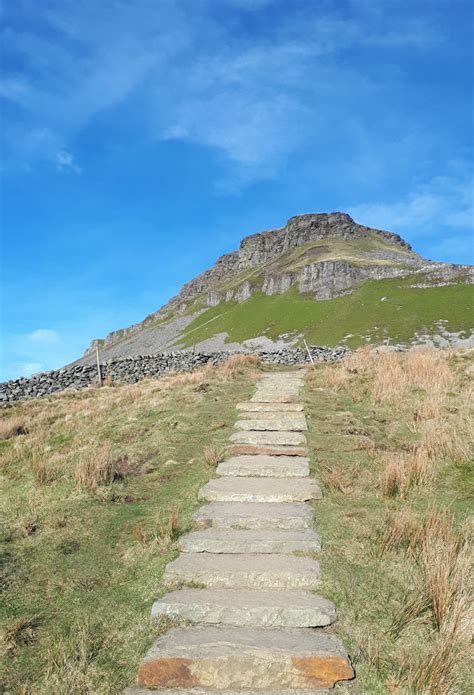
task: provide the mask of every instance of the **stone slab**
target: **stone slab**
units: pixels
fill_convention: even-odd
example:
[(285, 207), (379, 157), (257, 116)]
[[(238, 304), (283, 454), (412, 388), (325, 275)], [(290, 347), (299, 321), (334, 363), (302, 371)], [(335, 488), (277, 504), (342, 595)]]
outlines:
[(259, 391), (250, 399), (255, 402), (264, 403), (296, 403), (299, 399), (299, 395), (296, 393), (292, 394), (276, 392), (263, 392)]
[(169, 593), (155, 602), (152, 608), (152, 617), (166, 616), (174, 620), (186, 621), (203, 624), (230, 625), (241, 627), (320, 627), (329, 625), (336, 620), (336, 611), (334, 605), (328, 600), (309, 592), (297, 591), (267, 591), (220, 589), (183, 589)]
[(239, 411), (239, 420), (261, 420), (265, 421), (278, 420), (284, 418), (284, 419), (299, 420), (306, 422), (305, 416), (303, 412), (285, 411), (276, 411), (273, 410), (269, 411)]
[(144, 686), (186, 688), (213, 687), (222, 691), (229, 688), (242, 689), (299, 688), (303, 689), (332, 687), (339, 680), (352, 678), (354, 674), (342, 645), (335, 636), (319, 631), (300, 629), (248, 628), (203, 626), (175, 627), (157, 639), (140, 665), (137, 684)]
[(224, 478), (214, 479), (205, 484), (199, 491), (199, 499), (211, 502), (302, 502), (312, 499), (320, 499), (322, 495), (321, 490), (317, 482), (310, 478), (292, 479), (270, 478), (238, 477), (234, 478)]
[(227, 448), (227, 454), (231, 456), (250, 455), (260, 455), (260, 454), (272, 456), (291, 456), (306, 457), (308, 453), (306, 447), (286, 446), (270, 446), (246, 444), (235, 444)]
[(304, 416), (296, 417), (284, 416), (286, 417), (264, 419), (260, 418), (254, 419), (249, 419), (247, 418), (238, 420), (235, 424), (235, 429), (247, 431), (247, 430), (260, 431), (284, 431), (288, 432), (297, 431), (295, 432), (307, 430), (307, 425)]
[(243, 402), (236, 405), (237, 410), (245, 412), (301, 412), (305, 409), (302, 403), (286, 403), (254, 402)]
[(231, 554), (254, 553), (272, 553), (289, 554), (297, 552), (307, 553), (318, 552), (321, 548), (320, 539), (312, 529), (296, 530), (283, 530), (279, 529), (261, 530), (214, 529), (210, 529), (193, 531), (180, 537), (178, 547), (181, 552), (190, 553)]
[(269, 446), (300, 446), (306, 444), (306, 439), (305, 435), (299, 432), (275, 431), (277, 432), (264, 432), (243, 431), (233, 433), (230, 437), (231, 441), (237, 444), (266, 445)]
[(265, 503), (215, 502), (203, 506), (193, 514), (193, 527), (198, 528), (224, 528), (247, 529), (298, 529), (311, 528), (313, 523), (313, 513), (311, 507), (305, 503)]
[(255, 477), (279, 477), (283, 478), (306, 477), (309, 475), (309, 460), (304, 457), (274, 456), (262, 455), (244, 455), (229, 458), (219, 464), (216, 470), (217, 474), (221, 476), (225, 476), (240, 477), (244, 476)]
[(312, 558), (277, 554), (230, 554), (212, 555), (205, 553), (181, 554), (177, 559), (168, 564), (165, 570), (164, 577), (166, 584), (173, 587), (182, 583), (201, 584), (208, 588), (259, 589), (281, 590), (296, 589), (315, 589), (319, 583), (320, 575), (319, 564)]

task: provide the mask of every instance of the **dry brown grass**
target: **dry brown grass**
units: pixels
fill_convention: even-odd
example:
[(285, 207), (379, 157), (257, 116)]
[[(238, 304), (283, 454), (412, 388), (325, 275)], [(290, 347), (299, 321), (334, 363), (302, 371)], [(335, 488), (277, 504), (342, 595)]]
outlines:
[(426, 537), (420, 556), (420, 560), (426, 593), (429, 598), (432, 612), (438, 630), (442, 629), (447, 621), (451, 621), (452, 626), (458, 628), (458, 623), (466, 603), (466, 589), (469, 585), (470, 575), (468, 552), (467, 546), (458, 539), (454, 542), (432, 537)]
[(176, 503), (169, 511), (164, 521), (161, 515), (157, 518), (157, 524), (156, 537), (158, 541), (167, 543), (175, 540), (182, 534), (181, 509), (181, 505)]
[(408, 507), (403, 509), (388, 513), (385, 519), (383, 530), (380, 539), (381, 551), (406, 549), (419, 552), (430, 538), (448, 544), (456, 544), (459, 537), (456, 532), (452, 515), (447, 511), (436, 510), (432, 508), (420, 515), (415, 515)]
[(410, 552), (417, 560), (421, 573), (421, 585), (394, 619), (394, 628), (410, 621), (419, 616), (423, 608), (429, 609), (437, 629), (445, 635), (452, 633), (458, 634), (469, 603), (468, 598), (471, 586), (470, 575), (470, 550), (463, 530), (457, 529), (452, 515), (448, 512), (431, 509), (421, 515), (415, 516), (410, 510), (404, 509), (388, 515), (380, 539), (380, 553), (392, 550)]
[(469, 431), (467, 422), (464, 426), (458, 417), (456, 423), (452, 423), (444, 420), (434, 420), (426, 422), (421, 431), (421, 446), (424, 450), (429, 458), (435, 460), (441, 460), (447, 458), (456, 463), (462, 463), (468, 460), (472, 454), (472, 435)]
[(407, 593), (399, 610), (393, 615), (391, 624), (389, 628), (388, 633), (395, 638), (399, 637), (402, 631), (410, 625), (417, 621), (426, 621), (426, 617), (430, 606), (429, 600), (424, 591), (415, 589)]
[(379, 481), (379, 488), (383, 497), (394, 497), (398, 495), (402, 496), (408, 493), (410, 489), (431, 482), (434, 478), (436, 474), (436, 470), (429, 455), (424, 447), (420, 446), (414, 446), (411, 452), (389, 452), (382, 454), (382, 459), (384, 466)]
[(38, 625), (38, 616), (31, 618), (24, 618), (11, 622), (3, 628), (0, 638), (0, 651), (4, 654), (15, 654), (22, 645), (31, 644), (36, 640), (36, 636)]
[(29, 456), (29, 463), (32, 474), (36, 484), (41, 485), (49, 485), (61, 477), (62, 473), (61, 459), (58, 455), (52, 453), (46, 442), (46, 437), (44, 433), (40, 432), (29, 438), (32, 440), (28, 450)]
[(409, 688), (409, 692), (418, 693), (426, 693), (430, 695), (456, 695), (460, 692), (457, 688), (458, 683), (457, 672), (460, 661), (466, 658), (466, 650), (465, 646), (455, 633), (451, 632), (439, 636), (423, 653), (414, 663), (413, 655), (407, 655), (406, 662), (407, 675), (404, 679), (405, 685)]
[(98, 485), (109, 483), (114, 479), (115, 467), (111, 457), (111, 446), (108, 444), (99, 444), (92, 448), (80, 453), (80, 457), (78, 462), (74, 471), (74, 478), (82, 487), (89, 491), (94, 490)]
[(389, 497), (394, 497), (398, 495), (403, 495), (408, 485), (406, 459), (401, 453), (390, 453), (383, 454), (384, 466), (379, 481), (379, 486), (382, 496)]
[(375, 403), (381, 403), (388, 402), (396, 404), (400, 402), (403, 397), (407, 384), (406, 374), (403, 370), (399, 354), (394, 352), (382, 352), (374, 362), (373, 367), (373, 380), (371, 386), (371, 392)]
[[(404, 352), (391, 351), (378, 348), (363, 347), (350, 355), (335, 369), (328, 369), (324, 379), (326, 387), (338, 389), (349, 383), (351, 374), (367, 377), (370, 383), (370, 391), (375, 403), (400, 403), (408, 392), (415, 390), (421, 390), (432, 399), (421, 413), (422, 417), (431, 417), (431, 411), (438, 415), (440, 404), (439, 394), (445, 394), (453, 382), (453, 374), (447, 362), (448, 356), (441, 351), (430, 348), (414, 349)], [(357, 389), (353, 394), (358, 397)]]
[(19, 417), (8, 417), (3, 416), (0, 420), (0, 441), (5, 440), (17, 435), (26, 434), (27, 430), (26, 431), (25, 423), (23, 419)]
[(237, 373), (241, 373), (249, 369), (258, 367), (260, 363), (260, 357), (253, 355), (237, 354), (230, 357), (217, 368), (225, 375), (234, 375)]
[(245, 373), (256, 380), (259, 375), (257, 368), (260, 363), (259, 357), (252, 355), (237, 354), (233, 355), (223, 362), (217, 365), (210, 363), (192, 372), (177, 373), (173, 373), (160, 380), (163, 389), (168, 389), (178, 385), (195, 384), (200, 384), (216, 377), (221, 380), (225, 380), (233, 378), (239, 374)]
[(144, 548), (150, 548), (157, 545), (162, 546), (166, 546), (173, 542), (181, 535), (183, 528), (181, 518), (181, 505), (177, 503), (173, 505), (167, 513), (158, 513), (154, 528), (148, 531), (141, 521), (134, 525), (131, 531), (133, 538)]
[[(467, 513), (469, 475), (468, 460), (472, 442), (469, 419), (472, 402), (472, 356), (453, 351), (427, 349), (404, 352), (378, 351), (364, 348), (337, 364), (311, 367), (308, 399), (313, 409), (313, 421), (323, 434), (330, 434), (325, 448), (314, 438), (315, 454), (326, 489), (325, 529), (332, 532), (330, 552), (326, 551), (326, 572), (332, 573), (327, 586), (342, 586), (331, 596), (350, 617), (341, 617), (341, 625), (352, 635), (354, 660), (363, 692), (417, 693), (439, 695), (469, 693), (465, 656), (469, 619), (467, 610), (471, 593), (468, 565), (467, 529), (462, 525)], [(359, 455), (338, 442), (344, 420), (327, 414), (335, 412), (351, 413), (360, 426), (366, 426), (376, 446), (362, 462), (359, 474), (346, 479), (345, 471)], [(358, 597), (353, 585), (354, 574), (363, 588)], [(376, 535), (371, 531), (383, 517), (385, 524)], [(352, 552), (345, 544), (348, 536), (356, 540)], [(346, 559), (352, 564), (341, 581)], [(326, 393), (310, 393), (313, 389), (327, 389)]]
[(214, 443), (210, 443), (204, 447), (203, 455), (206, 462), (210, 467), (216, 467), (223, 459), (225, 452), (225, 448), (221, 445)]

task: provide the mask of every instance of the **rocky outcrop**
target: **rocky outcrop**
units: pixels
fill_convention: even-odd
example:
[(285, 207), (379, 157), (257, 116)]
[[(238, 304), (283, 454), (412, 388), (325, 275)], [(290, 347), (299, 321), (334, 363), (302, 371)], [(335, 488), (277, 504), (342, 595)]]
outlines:
[[(211, 308), (228, 301), (245, 302), (254, 292), (262, 292), (268, 295), (282, 294), (295, 286), (300, 293), (310, 294), (316, 300), (325, 300), (351, 293), (357, 285), (367, 280), (377, 280), (414, 275), (413, 287), (429, 287), (449, 284), (454, 281), (474, 282), (472, 267), (430, 262), (420, 256), (398, 235), (358, 224), (346, 213), (336, 212), (298, 215), (289, 219), (284, 227), (247, 236), (241, 242), (238, 250), (220, 257), (212, 268), (207, 270), (182, 287), (180, 293), (154, 314), (149, 316), (142, 322), (110, 334), (102, 341), (94, 341), (83, 357), (90, 359), (97, 343), (111, 357), (130, 354), (131, 344), (139, 343), (139, 348), (133, 347), (134, 353), (173, 349), (184, 329), (203, 309), (201, 303)], [(331, 242), (335, 240), (360, 243), (347, 245), (347, 257), (331, 256)], [(296, 267), (287, 261), (288, 254), (307, 243), (310, 247), (301, 251)], [(200, 303), (193, 314), (191, 303), (198, 298)], [(373, 243), (374, 239), (389, 242), (382, 245)]]
[(239, 250), (225, 255), (218, 259), (214, 267), (201, 274), (184, 286), (177, 297), (171, 300), (170, 304), (179, 300), (188, 300), (208, 291), (209, 287), (240, 272), (260, 265), (276, 258), (304, 244), (329, 238), (342, 240), (361, 239), (374, 235), (388, 240), (405, 252), (410, 251), (417, 260), (422, 260), (401, 237), (392, 233), (366, 227), (358, 224), (346, 213), (336, 212), (299, 215), (289, 219), (285, 227), (255, 234), (244, 238), (240, 244)]
[[(183, 351), (131, 357), (124, 359), (107, 361), (101, 365), (101, 377), (115, 383), (135, 383), (144, 378), (160, 377), (167, 373), (191, 371), (208, 363), (219, 364), (229, 358), (229, 351), (224, 351), (209, 353), (195, 353)], [(80, 390), (99, 383), (96, 365), (76, 365), (70, 367), (38, 374), (31, 377), (13, 380), (0, 384), (0, 404), (6, 404), (29, 398), (48, 395), (66, 390)], [(306, 349), (283, 349), (273, 352), (261, 351), (256, 353), (263, 361), (275, 364), (288, 365), (302, 364), (310, 361)], [(348, 354), (349, 350), (343, 346), (334, 348), (315, 346), (311, 346), (309, 350), (314, 361), (322, 361), (329, 362), (338, 360)]]

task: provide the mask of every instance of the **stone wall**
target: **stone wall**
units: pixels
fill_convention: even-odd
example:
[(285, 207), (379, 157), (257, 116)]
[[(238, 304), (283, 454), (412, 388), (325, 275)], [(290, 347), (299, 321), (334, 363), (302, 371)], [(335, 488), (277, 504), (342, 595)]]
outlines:
[[(218, 364), (228, 359), (232, 354), (227, 352), (207, 353), (177, 352), (138, 356), (105, 362), (101, 367), (102, 377), (118, 383), (135, 383), (146, 377), (158, 377), (170, 372), (178, 372), (191, 371), (208, 363)], [(44, 373), (27, 378), (21, 378), (0, 384), (0, 403), (4, 405), (20, 400), (52, 394), (69, 389), (78, 390), (97, 384), (97, 369), (95, 365), (78, 365)], [(310, 362), (306, 349), (283, 349), (275, 352), (255, 352), (265, 362), (284, 365), (294, 365)], [(350, 351), (344, 347), (334, 348), (311, 346), (310, 351), (314, 361), (334, 361), (342, 358)]]

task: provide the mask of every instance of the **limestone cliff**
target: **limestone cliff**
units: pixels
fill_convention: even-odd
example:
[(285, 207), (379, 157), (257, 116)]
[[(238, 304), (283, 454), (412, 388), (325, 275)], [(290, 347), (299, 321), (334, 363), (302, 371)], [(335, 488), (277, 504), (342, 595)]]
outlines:
[(213, 267), (205, 271), (184, 285), (180, 292), (163, 307), (140, 323), (111, 333), (105, 340), (94, 341), (84, 356), (90, 355), (98, 341), (101, 351), (112, 357), (131, 354), (142, 354), (168, 349), (179, 344), (177, 340), (197, 316), (208, 308), (231, 302), (243, 303), (256, 293), (272, 296), (285, 293), (292, 288), (316, 301), (327, 300), (350, 294), (365, 281), (414, 277), (411, 286), (416, 288), (443, 286), (458, 282), (468, 283), (473, 281), (473, 269), (468, 266), (432, 262), (422, 258), (397, 234), (364, 226), (357, 223), (345, 212), (303, 214), (290, 218), (284, 227), (254, 234), (244, 237), (238, 249), (219, 258)]

